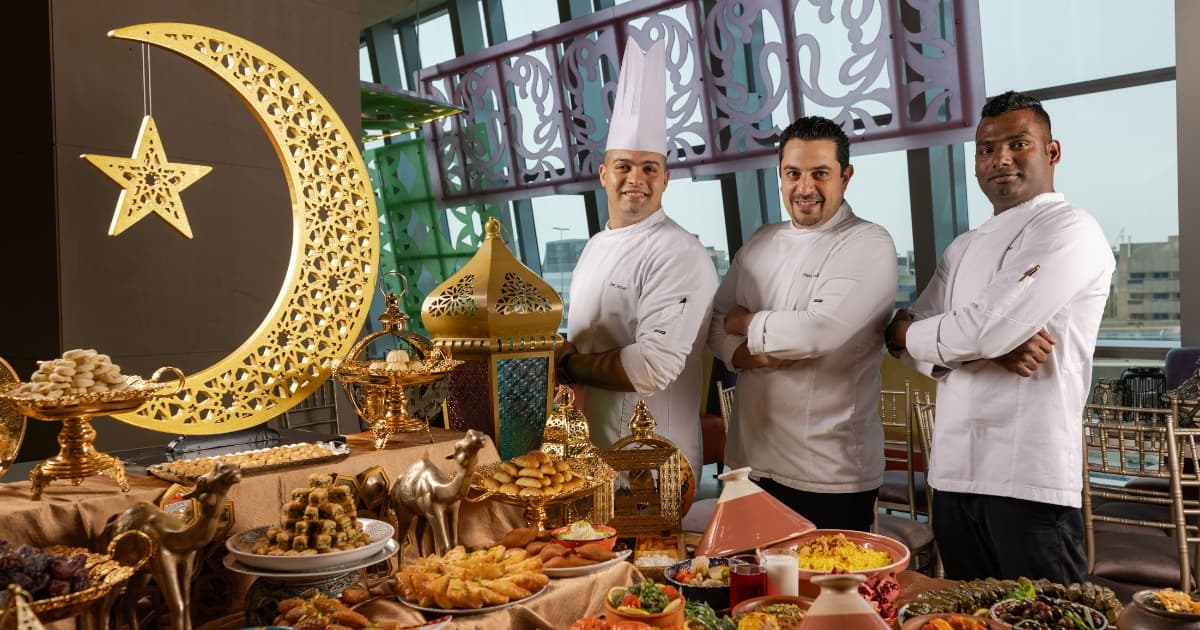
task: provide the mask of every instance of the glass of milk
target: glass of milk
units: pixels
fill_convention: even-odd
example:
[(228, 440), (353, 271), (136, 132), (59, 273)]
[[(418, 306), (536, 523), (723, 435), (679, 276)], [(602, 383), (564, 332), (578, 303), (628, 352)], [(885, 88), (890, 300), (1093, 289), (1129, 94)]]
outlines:
[(767, 595), (786, 595), (797, 596), (799, 588), (799, 574), (798, 559), (796, 550), (785, 549), (765, 549), (760, 552), (767, 575)]

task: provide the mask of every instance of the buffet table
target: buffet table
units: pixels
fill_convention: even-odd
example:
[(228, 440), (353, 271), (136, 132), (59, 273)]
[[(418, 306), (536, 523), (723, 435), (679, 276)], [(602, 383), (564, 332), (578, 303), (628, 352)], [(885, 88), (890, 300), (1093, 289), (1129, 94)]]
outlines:
[[(30, 499), (30, 484), (28, 480), (0, 484), (0, 531), (5, 539), (15, 544), (26, 543), (37, 546), (60, 544), (85, 547), (100, 534), (109, 518), (140, 501), (157, 502), (170, 483), (154, 477), (141, 477), (130, 475), (130, 492), (124, 494), (111, 479), (96, 476), (87, 478), (78, 487), (66, 482), (56, 482), (47, 487), (40, 501)], [(432, 429), (434, 442), (430, 444), (423, 433), (408, 434), (392, 440), (384, 449), (375, 450), (370, 432), (346, 437), (352, 453), (339, 460), (245, 476), (231, 489), (227, 498), (234, 503), (234, 521), (230, 534), (262, 525), (275, 523), (293, 488), (305, 486), (312, 472), (337, 473), (353, 476), (375, 466), (381, 466), (393, 481), (416, 461), (426, 456), (448, 473), (454, 470), (454, 463), (444, 458), (453, 453), (454, 441), (463, 436), (461, 432)], [(464, 502), (462, 509), (462, 539), (465, 544), (483, 544), (493, 539), (497, 531), (504, 532), (523, 524), (520, 509), (487, 502), (476, 504)], [(491, 440), (478, 455), (478, 465), (499, 461), (499, 454)]]

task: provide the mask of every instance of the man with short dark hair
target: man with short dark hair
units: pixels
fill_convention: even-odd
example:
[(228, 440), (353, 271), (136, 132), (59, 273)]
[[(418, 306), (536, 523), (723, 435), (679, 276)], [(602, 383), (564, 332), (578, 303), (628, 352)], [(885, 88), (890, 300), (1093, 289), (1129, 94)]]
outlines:
[(670, 176), (667, 170), (665, 42), (660, 39), (644, 54), (631, 37), (624, 55), (603, 163), (598, 172), (607, 197), (608, 225), (588, 241), (577, 264), (570, 288), (571, 307), (568, 318), (568, 341), (557, 352), (558, 379), (580, 385), (577, 405), (589, 419), (592, 441), (604, 449), (631, 432), (628, 425), (637, 402), (644, 399), (657, 424), (657, 432), (671, 439), (691, 463), (694, 479), (698, 479), (702, 460), (699, 420), (703, 344), (717, 278), (710, 256), (698, 239), (666, 215), (660, 204)]
[(869, 530), (874, 520), (874, 509), (884, 467), (882, 428), (878, 417), (881, 353), (879, 338), (892, 308), (897, 284), (896, 250), (886, 229), (857, 217), (842, 197), (855, 169), (849, 163), (849, 139), (837, 123), (821, 117), (805, 117), (787, 126), (780, 140), (780, 191), (791, 220), (761, 227), (738, 252), (715, 298), (708, 346), (739, 376), (725, 462), (735, 467), (751, 466), (754, 479), (768, 492), (822, 528)]
[(1053, 139), (1049, 116), (1035, 98), (1009, 91), (986, 103), (976, 134), (975, 175), (994, 208), (994, 215), (978, 228), (956, 238), (947, 249), (934, 277), (910, 310), (898, 311), (885, 335), (888, 350), (939, 380), (929, 484), (936, 490), (933, 506), (935, 536), (948, 578), (1046, 578), (1063, 584), (1082, 581), (1086, 569), (1081, 506), (1082, 477), (1081, 415), (1091, 380), (1092, 356), (1115, 265), (1112, 249), (1095, 219), (1054, 191), (1053, 176), (1061, 157), (1060, 141)]

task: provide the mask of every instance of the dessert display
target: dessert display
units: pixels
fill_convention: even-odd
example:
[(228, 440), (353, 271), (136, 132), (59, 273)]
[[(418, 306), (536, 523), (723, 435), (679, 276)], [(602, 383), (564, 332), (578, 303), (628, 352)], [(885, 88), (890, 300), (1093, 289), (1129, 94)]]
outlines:
[(485, 472), (482, 468), (478, 474), (477, 486), (484, 490), (514, 497), (537, 498), (556, 496), (571, 493), (583, 487), (586, 480), (574, 474), (569, 463), (561, 460), (556, 460), (546, 453), (539, 450), (535, 450), (489, 467)]
[(92, 349), (72, 349), (64, 352), (61, 358), (47, 361), (39, 361), (37, 370), (32, 374), (28, 382), (22, 383), (11, 391), (11, 395), (37, 400), (53, 400), (63, 397), (126, 391), (141, 379), (122, 375), (119, 366), (111, 362), (111, 358)]
[(511, 549), (498, 545), (482, 551), (469, 552), (461, 544), (442, 556), (431, 555), (409, 564), (402, 565), (396, 575), (398, 593), (405, 602), (421, 608), (435, 610), (467, 610), (501, 605), (531, 597), (541, 591), (549, 583), (549, 577), (544, 574), (542, 562), (524, 549)]
[(252, 548), (253, 553), (263, 555), (309, 555), (348, 550), (369, 545), (372, 541), (371, 536), (364, 532), (356, 518), (355, 498), (347, 486), (333, 485), (331, 476), (324, 474), (314, 474), (309, 477), (308, 487), (294, 489), (291, 493), (291, 500), (283, 509), (279, 526), (268, 528), (265, 536), (259, 539)]
[(157, 477), (176, 482), (189, 482), (210, 470), (217, 461), (239, 465), (244, 475), (260, 473), (300, 465), (309, 465), (333, 460), (348, 455), (350, 451), (345, 444), (338, 442), (319, 442), (284, 445), (236, 453), (182, 460), (152, 465), (147, 468), (148, 472)]
[(558, 569), (571, 569), (594, 566), (617, 559), (619, 555), (611, 550), (611, 544), (606, 545), (596, 542), (591, 542), (571, 546), (565, 545), (553, 538), (550, 532), (540, 531), (531, 527), (524, 527), (513, 530), (497, 541), (496, 545), (514, 549), (522, 549), (530, 555), (539, 558), (543, 567), (552, 578)]

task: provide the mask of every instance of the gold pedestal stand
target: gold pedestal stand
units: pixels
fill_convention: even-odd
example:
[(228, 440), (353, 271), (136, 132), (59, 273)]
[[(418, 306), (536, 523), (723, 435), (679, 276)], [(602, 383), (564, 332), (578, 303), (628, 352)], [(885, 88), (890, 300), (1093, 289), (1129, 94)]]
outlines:
[[(585, 480), (584, 484), (568, 492), (562, 492), (555, 495), (528, 496), (524, 497), (487, 490), (482, 481), (500, 469), (501, 462), (477, 467), (466, 501), (475, 503), (490, 499), (506, 504), (522, 507), (526, 526), (542, 531), (547, 517), (546, 507), (574, 501), (592, 493), (605, 484), (611, 485), (617, 474), (613, 469), (598, 457), (583, 457), (567, 460), (574, 475)], [(597, 510), (604, 512), (611, 512), (611, 506), (597, 506)]]
[[(431, 444), (433, 440), (427, 420), (410, 415), (407, 388), (436, 382), (447, 377), (462, 361), (452, 360), (449, 350), (435, 347), (429, 339), (407, 330), (408, 315), (401, 310), (399, 297), (395, 294), (385, 294), (385, 312), (379, 318), (384, 330), (368, 335), (355, 344), (347, 358), (334, 360), (332, 376), (342, 384), (357, 413), (369, 424), (377, 450), (383, 448), (392, 435), (425, 431)], [(393, 336), (407, 346), (410, 359), (402, 363), (358, 358), (375, 341), (385, 336)], [(392, 273), (405, 281), (401, 296), (407, 291), (407, 282), (403, 275)]]
[[(183, 388), (185, 378), (181, 370), (167, 366), (155, 372), (150, 381), (139, 381), (127, 390), (77, 396), (64, 396), (57, 399), (37, 399), (10, 394), (18, 385), (12, 385), (0, 391), (0, 399), (10, 403), (23, 415), (45, 421), (61, 421), (63, 425), (57, 438), (61, 450), (58, 454), (37, 465), (30, 473), (31, 491), (33, 500), (40, 500), (43, 489), (51, 482), (57, 480), (69, 480), (75, 485), (80, 485), (86, 477), (101, 474), (114, 478), (123, 492), (129, 490), (123, 463), (119, 459), (96, 450), (93, 444), (97, 433), (91, 425), (91, 417), (134, 411), (153, 398), (173, 395)], [(178, 381), (173, 390), (168, 383), (156, 382), (164, 372), (172, 372)]]

